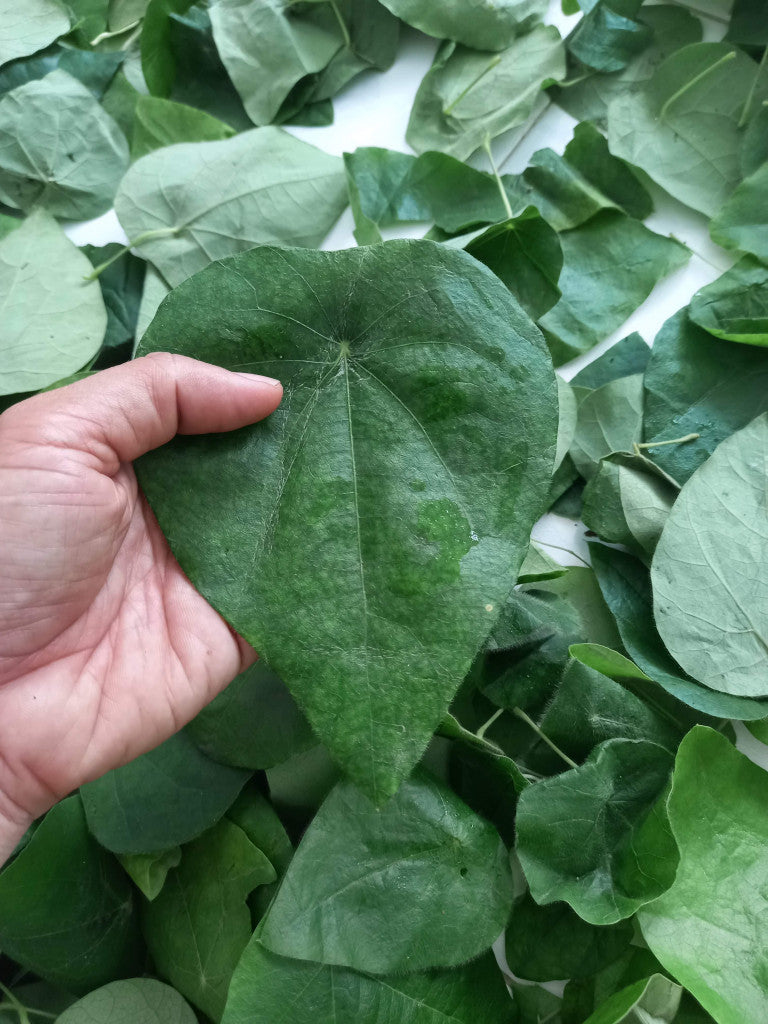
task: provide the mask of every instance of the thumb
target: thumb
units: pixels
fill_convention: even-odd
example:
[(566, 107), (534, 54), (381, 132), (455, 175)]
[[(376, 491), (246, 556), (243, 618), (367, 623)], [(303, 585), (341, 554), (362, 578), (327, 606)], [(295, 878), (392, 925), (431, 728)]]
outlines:
[(94, 459), (99, 470), (112, 476), (122, 462), (129, 462), (171, 440), (175, 435), (232, 431), (265, 418), (279, 406), (283, 393), (280, 381), (256, 375), (234, 372), (184, 356), (162, 353), (155, 353), (97, 373), (81, 381), (33, 397), (12, 407), (3, 416), (3, 426), (27, 440), (83, 452)]

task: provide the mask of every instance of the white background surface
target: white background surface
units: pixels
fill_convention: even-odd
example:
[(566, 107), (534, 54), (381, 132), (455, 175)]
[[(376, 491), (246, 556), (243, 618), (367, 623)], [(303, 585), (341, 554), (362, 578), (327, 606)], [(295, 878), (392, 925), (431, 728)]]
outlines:
[[(434, 56), (438, 42), (405, 27), (396, 63), (385, 73), (370, 72), (359, 77), (334, 100), (335, 123), (324, 127), (291, 127), (289, 132), (337, 156), (361, 146), (378, 146), (410, 153), (404, 136), (415, 93)], [(656, 189), (653, 194), (656, 209), (645, 223), (656, 232), (671, 234), (688, 245), (694, 253), (688, 264), (661, 282), (622, 327), (586, 354), (557, 370), (566, 380), (625, 335), (637, 330), (650, 345), (664, 321), (688, 302), (695, 291), (716, 278), (734, 262), (733, 257), (710, 241), (706, 219)], [(499, 170), (509, 174), (523, 171), (535, 151), (548, 146), (561, 154), (570, 139), (576, 121), (552, 103), (519, 130), (495, 141), (494, 153)], [(549, 550), (562, 564), (579, 564), (588, 557), (583, 524), (549, 514), (534, 528), (534, 538)], [(95, 220), (64, 228), (74, 243), (102, 245), (112, 241), (128, 241), (113, 211)], [(723, 38), (729, 4), (723, 0), (693, 0), (682, 5), (701, 15), (711, 11), (715, 17), (702, 17), (705, 41)], [(339, 249), (354, 246), (352, 213), (347, 209), (327, 238), (322, 248)], [(768, 748), (759, 743), (738, 723), (739, 747), (768, 769)], [(563, 16), (559, 0), (552, 0), (546, 21), (557, 26), (564, 37), (579, 18)], [(432, 225), (413, 225), (382, 232), (385, 236), (422, 235)], [(484, 170), (490, 169), (483, 156), (471, 161)]]

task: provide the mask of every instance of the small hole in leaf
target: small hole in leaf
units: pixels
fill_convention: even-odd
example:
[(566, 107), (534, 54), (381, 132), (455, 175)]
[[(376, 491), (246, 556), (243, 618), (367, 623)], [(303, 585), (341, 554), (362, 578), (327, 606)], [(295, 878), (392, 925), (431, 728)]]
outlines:
[(468, 873), (468, 869), (466, 867), (462, 867), (460, 870), (460, 874), (462, 877), (466, 877)]

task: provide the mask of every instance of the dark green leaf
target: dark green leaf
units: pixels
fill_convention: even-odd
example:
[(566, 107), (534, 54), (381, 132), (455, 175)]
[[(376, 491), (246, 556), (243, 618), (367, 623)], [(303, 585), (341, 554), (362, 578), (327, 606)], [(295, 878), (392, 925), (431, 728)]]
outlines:
[(347, 203), (342, 161), (294, 138), (277, 128), (268, 127), (250, 131), (224, 141), (182, 144), (157, 150), (134, 164), (124, 178), (114, 203), (127, 236), (138, 241), (136, 247), (174, 287), (212, 261), (268, 242), (315, 247), (320, 244)]
[(619, 958), (629, 946), (633, 936), (633, 928), (629, 922), (620, 922), (613, 926), (599, 927), (585, 923), (566, 903), (555, 903), (542, 907), (535, 903), (529, 894), (515, 903), (506, 935), (506, 957), (510, 970), (518, 977), (534, 981), (546, 981), (587, 977)]
[(349, 782), (337, 786), (320, 809), (298, 849), (262, 927), (261, 938), (266, 947), (283, 955), (377, 973), (407, 972), (458, 965), (488, 949), (506, 923), (512, 901), (512, 882), (506, 850), (494, 829), (478, 817), (447, 788), (419, 770), (380, 811)]
[(678, 857), (660, 798), (667, 784), (673, 759), (668, 751), (654, 743), (638, 740), (612, 739), (597, 747), (584, 765), (526, 788), (519, 798), (517, 817), (517, 852), (534, 899), (543, 904), (563, 899), (585, 920), (594, 925), (611, 924), (628, 917), (664, 892), (674, 880)]
[(12, 207), (27, 210), (39, 206), (62, 218), (87, 219), (103, 213), (111, 206), (118, 184), (128, 164), (128, 148), (124, 137), (117, 126), (84, 85), (64, 71), (55, 70), (44, 78), (19, 87), (0, 98), (0, 200)]
[(760, 895), (768, 866), (768, 828), (765, 810), (768, 799), (768, 779), (766, 772), (735, 750), (725, 737), (699, 726), (685, 737), (678, 752), (668, 810), (670, 823), (681, 854), (680, 864), (673, 886), (654, 903), (642, 909), (639, 919), (645, 941), (664, 966), (686, 987), (719, 1024), (741, 1024), (762, 1019), (765, 1013), (766, 919), (760, 911)]
[(745, 47), (765, 47), (768, 43), (768, 26), (765, 20), (765, 11), (760, 0), (734, 0), (728, 30), (726, 34), (727, 39)]
[(261, 660), (236, 679), (189, 724), (187, 732), (208, 756), (219, 762), (253, 770), (270, 768), (285, 761), (290, 757), (316, 744), (310, 726), (283, 683)]
[(76, 1003), (57, 1018), (57, 1024), (195, 1024), (196, 1019), (192, 1010), (180, 995), (171, 988), (151, 978), (136, 978), (128, 980), (114, 982), (92, 992)]
[(432, 67), (421, 83), (411, 113), (407, 134), (408, 143), (419, 153), (436, 149), (463, 160), (492, 138), (524, 123), (532, 112), (544, 83), (565, 77), (564, 44), (553, 26), (536, 26), (532, 31), (515, 39), (507, 49), (499, 53), (479, 52), (448, 41), (439, 49)]
[(176, 13), (185, 13), (196, 0), (150, 0), (143, 20), (140, 40), (142, 73), (151, 94), (163, 97), (168, 96), (172, 88), (176, 72), (174, 56), (171, 46), (171, 14)]
[(13, 0), (0, 0), (0, 23), (2, 27), (0, 38), (0, 66), (14, 59), (32, 54), (46, 46), (70, 29), (70, 20), (66, 8), (55, 0), (27, 0), (21, 5)]
[[(539, 334), (497, 278), (466, 255), (428, 241), (400, 241), (335, 253), (263, 248), (216, 265), (168, 296), (139, 350), (172, 349), (238, 369), (248, 368), (282, 378), (287, 392), (280, 409), (265, 423), (230, 437), (179, 440), (140, 463), (141, 480), (183, 566), (199, 588), (282, 677), (339, 763), (377, 800), (387, 799), (424, 750), (516, 576), (549, 482), (557, 421), (554, 375)], [(260, 465), (258, 488), (242, 487), (243, 462)]]
[(689, 251), (677, 241), (654, 233), (639, 222), (617, 211), (604, 211), (579, 227), (560, 235), (564, 261), (559, 281), (561, 300), (539, 321), (558, 365), (587, 350), (617, 329), (648, 296), (657, 282), (685, 264), (690, 257)]
[[(740, 123), (746, 101), (758, 72), (757, 65), (745, 54), (726, 43), (694, 43), (674, 53), (661, 64), (648, 83), (636, 92), (617, 97), (611, 104), (608, 113), (609, 144), (612, 153), (639, 167), (672, 196), (709, 216), (715, 215), (741, 179), (739, 156), (741, 141)], [(757, 107), (768, 95), (768, 77), (757, 83), (753, 97)]]
[[(736, 249), (753, 254), (763, 261), (768, 260), (768, 216), (766, 209), (768, 202), (768, 162), (765, 162), (740, 184), (719, 210), (711, 223), (710, 232), (713, 239), (719, 244), (730, 249)], [(761, 124), (766, 125), (763, 118)]]
[(233, 977), (223, 1024), (316, 1024), (332, 1021), (336, 1024), (363, 1024), (363, 1020), (403, 1024), (510, 1024), (514, 1021), (513, 1006), (493, 957), (489, 954), (470, 964), (444, 972), (376, 977), (343, 968), (289, 959), (273, 954), (261, 943), (257, 934), (246, 950)]
[(143, 928), (146, 941), (159, 973), (167, 978), (191, 1002), (214, 1020), (221, 1019), (231, 976), (252, 934), (251, 916), (245, 899), (253, 889), (274, 880), (275, 872), (269, 861), (238, 826), (225, 819), (184, 849), (180, 866), (170, 873), (161, 893), (143, 908)]
[(102, 353), (108, 358), (121, 356), (126, 359), (130, 356), (130, 346), (135, 336), (136, 326), (144, 283), (146, 266), (144, 261), (127, 252), (116, 242), (100, 247), (84, 246), (82, 250), (95, 268), (121, 255), (101, 272), (98, 279), (107, 313), (107, 325), (102, 349), (112, 351)]
[(201, 110), (168, 100), (149, 96), (139, 96), (136, 106), (131, 149), (131, 157), (135, 160), (161, 147), (186, 142), (218, 141), (231, 137), (235, 130)]
[(693, 433), (700, 435), (697, 440), (652, 449), (649, 453), (653, 460), (680, 483), (684, 483), (724, 439), (768, 409), (768, 353), (757, 347), (732, 344), (716, 339), (690, 321), (688, 311), (684, 309), (668, 320), (656, 337), (644, 380), (645, 441), (658, 441), (678, 438)]
[(118, 853), (151, 853), (184, 843), (199, 835), (221, 818), (236, 798), (249, 776), (248, 772), (217, 764), (205, 756), (184, 732), (180, 732), (156, 748), (124, 766), (113, 770), (102, 777), (81, 787), (81, 794), (90, 829), (102, 845)]
[[(745, 178), (757, 171), (768, 159), (768, 106), (764, 103), (750, 120), (744, 132), (740, 155), (740, 161), (742, 173)], [(725, 226), (723, 230), (729, 230)]]
[(0, 95), (30, 81), (41, 79), (57, 68), (66, 72), (83, 83), (94, 95), (97, 99), (101, 99), (112, 81), (125, 56), (122, 52), (104, 53), (97, 51), (82, 51), (60, 45), (54, 45), (33, 56), (11, 62), (0, 71)]
[(260, 885), (248, 898), (254, 920), (261, 920), (293, 856), (293, 845), (279, 817), (271, 804), (259, 791), (255, 782), (251, 782), (243, 791), (227, 813), (227, 818), (243, 830), (253, 845), (263, 852), (275, 870), (277, 876), (275, 882)]
[(0, 344), (3, 354), (0, 370), (0, 395), (34, 391), (52, 384), (78, 370), (94, 356), (101, 346), (107, 324), (107, 314), (98, 284), (84, 281), (92, 268), (86, 256), (80, 253), (49, 214), (38, 210), (0, 240), (0, 298), (4, 307), (0, 329)]
[(571, 387), (575, 389), (593, 390), (621, 377), (625, 377), (644, 372), (651, 354), (651, 349), (638, 332), (634, 332), (613, 345), (604, 353), (585, 367), (571, 379)]
[(54, 806), (35, 831), (27, 845), (0, 873), (0, 942), (3, 952), (43, 977), (77, 991), (85, 991), (141, 969), (140, 940), (131, 886), (116, 860), (98, 846), (88, 833), (80, 797), (73, 796)]
[(668, 518), (654, 555), (651, 573), (655, 622), (666, 648), (689, 675), (714, 690), (739, 696), (761, 697), (768, 696), (768, 672), (765, 661), (768, 632), (768, 606), (763, 569), (768, 560), (768, 532), (765, 527), (765, 466), (768, 455), (768, 414), (764, 414), (724, 441), (684, 486)]
[(568, 50), (585, 66), (601, 72), (616, 72), (622, 70), (649, 45), (653, 34), (651, 29), (640, 21), (635, 19), (643, 0), (599, 0), (589, 8), (568, 39)]
[(591, 547), (592, 564), (604, 597), (615, 617), (625, 647), (638, 666), (668, 693), (694, 709), (717, 718), (730, 718), (752, 720), (764, 717), (768, 709), (766, 702), (716, 692), (686, 677), (664, 646), (654, 623), (650, 577), (647, 568), (629, 554), (594, 544)]
[(381, 240), (379, 228), (407, 222), (420, 221), (432, 222), (446, 232), (453, 233), (465, 231), (480, 224), (494, 223), (505, 218), (505, 208), (498, 184), (493, 177), (442, 153), (429, 152), (417, 157), (385, 149), (368, 147), (344, 155), (350, 198), (356, 226), (355, 236), (359, 244), (371, 244)]

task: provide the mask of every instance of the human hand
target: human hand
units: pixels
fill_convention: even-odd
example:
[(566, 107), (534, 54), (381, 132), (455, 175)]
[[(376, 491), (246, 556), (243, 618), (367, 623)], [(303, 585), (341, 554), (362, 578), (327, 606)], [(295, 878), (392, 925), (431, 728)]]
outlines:
[(205, 601), (182, 572), (140, 491), (130, 462), (176, 435), (229, 431), (262, 419), (277, 407), (283, 394), (279, 381), (224, 370), (186, 357), (156, 354), (104, 371), (92, 377), (14, 405), (0, 417), (0, 865), (7, 859), (32, 820), (76, 787), (156, 746), (184, 725), (233, 678), (255, 660), (255, 653)]

